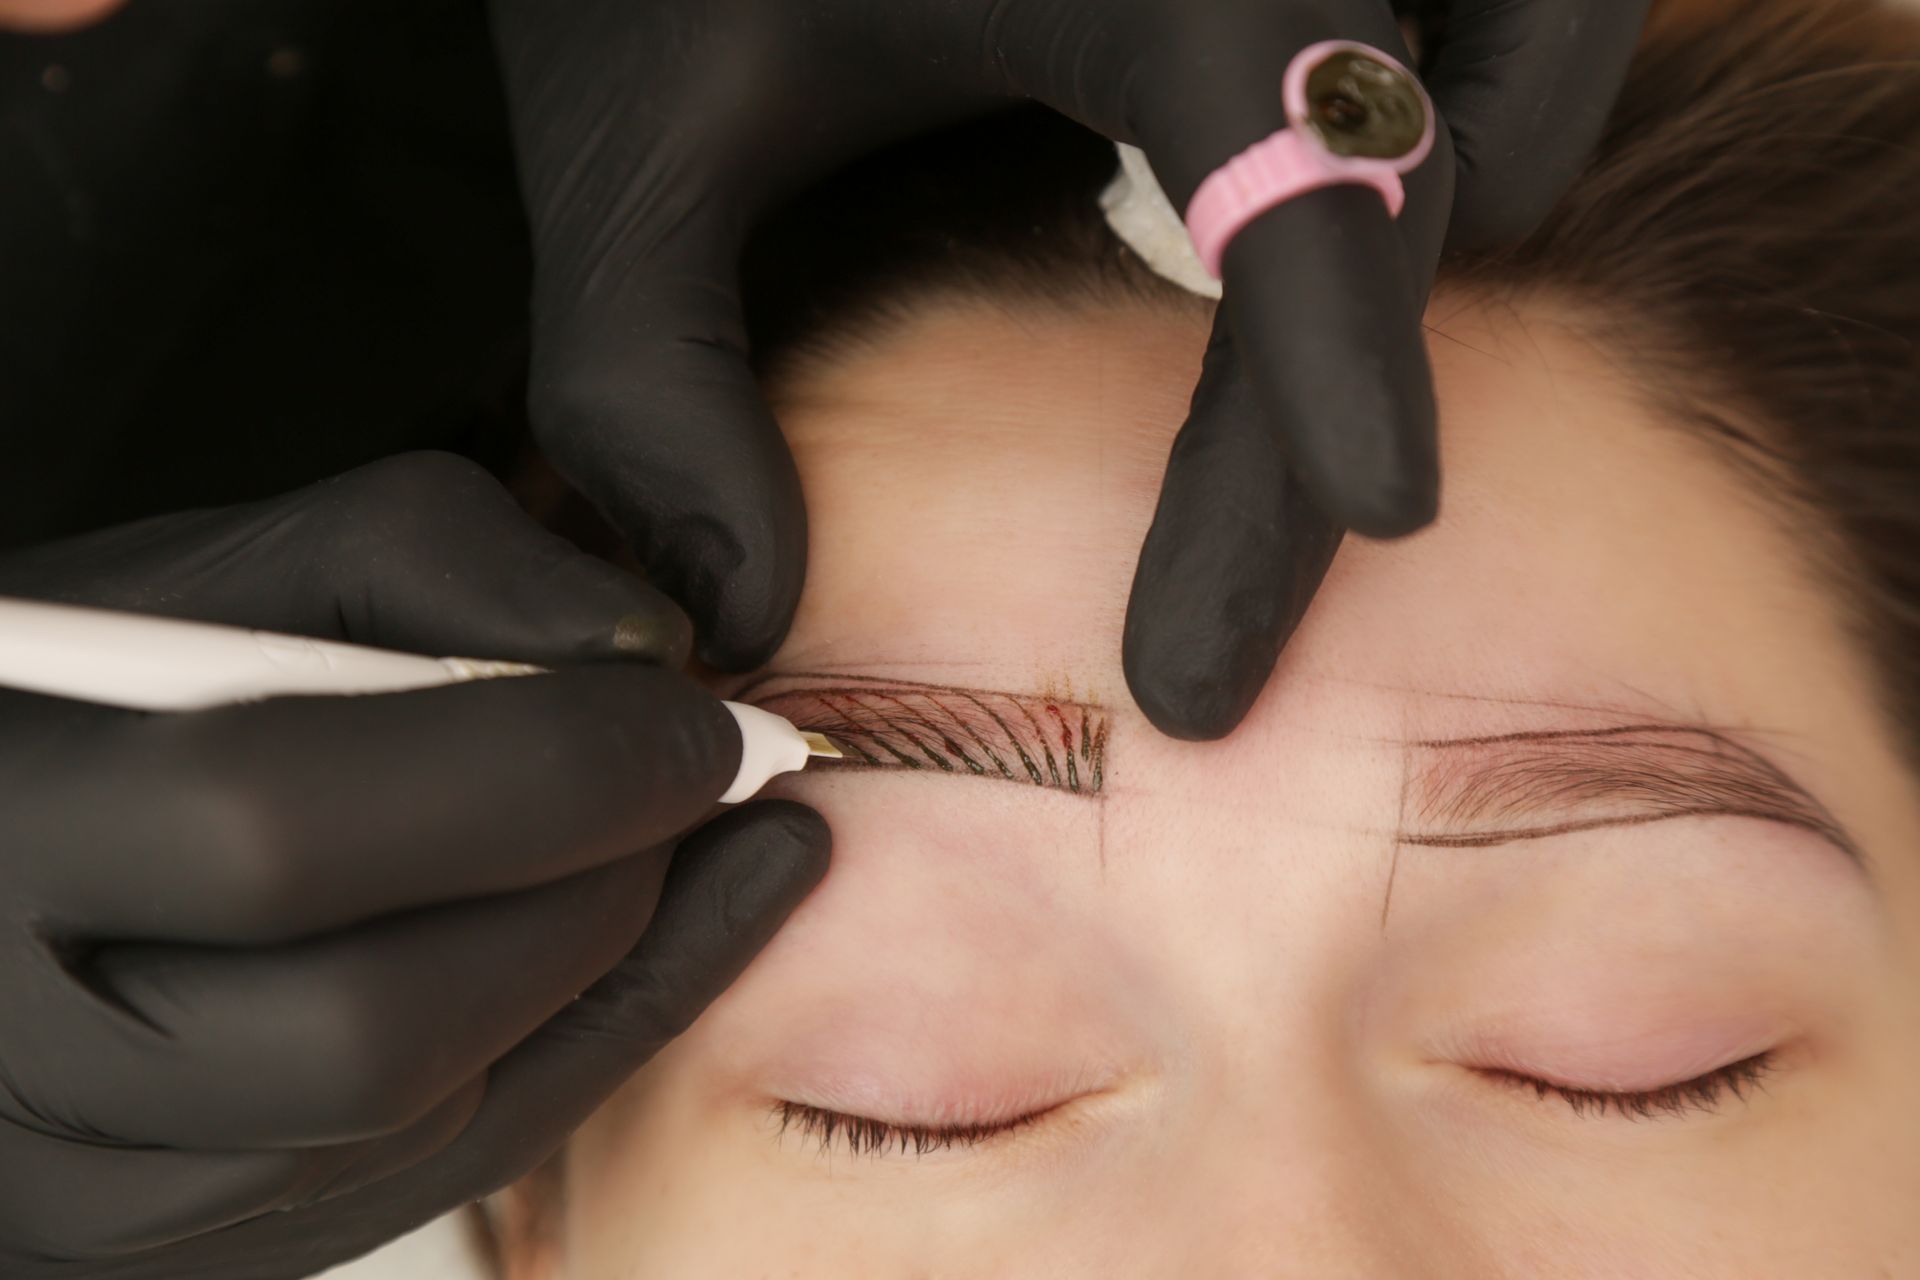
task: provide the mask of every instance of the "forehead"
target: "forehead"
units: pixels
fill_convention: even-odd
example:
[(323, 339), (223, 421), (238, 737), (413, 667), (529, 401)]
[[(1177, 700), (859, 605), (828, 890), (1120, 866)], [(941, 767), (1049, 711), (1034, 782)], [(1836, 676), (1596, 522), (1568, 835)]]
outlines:
[[(1257, 769), (1260, 748), (1303, 733), (1468, 734), (1554, 727), (1570, 707), (1648, 711), (1770, 735), (1802, 778), (1852, 825), (1881, 830), (1909, 819), (1913, 793), (1876, 713), (1870, 680), (1800, 535), (1750, 477), (1664, 414), (1622, 359), (1583, 336), (1576, 314), (1454, 297), (1436, 301), (1427, 318), (1442, 421), (1444, 496), (1436, 525), (1391, 545), (1349, 538), (1267, 690), (1224, 756)], [(801, 470), (813, 526), (807, 591), (778, 669), (872, 674), (1019, 692), (1059, 693), (1132, 715), (1119, 666), (1120, 637), (1134, 566), (1207, 338), (1196, 318), (1110, 310), (1076, 314), (959, 303), (932, 307), (862, 353), (839, 360), (791, 386), (781, 415)]]
[[(1845, 654), (1832, 607), (1769, 503), (1704, 444), (1652, 411), (1618, 361), (1554, 318), (1450, 301), (1429, 314), (1446, 466), (1441, 520), (1417, 536), (1388, 546), (1350, 538), (1286, 660), (1292, 672), (1502, 697), (1624, 680), (1657, 698), (1723, 698), (1737, 706), (1779, 692), (1781, 654)], [(1137, 553), (1198, 366), (1205, 336), (1192, 320), (1139, 313), (1053, 314), (958, 306), (935, 309), (867, 352), (809, 378), (782, 416), (800, 464), (815, 528), (807, 593), (783, 668), (848, 669), (837, 661), (891, 660), (1013, 674), (1016, 686), (1070, 678), (1091, 693), (1119, 700), (1118, 638)]]

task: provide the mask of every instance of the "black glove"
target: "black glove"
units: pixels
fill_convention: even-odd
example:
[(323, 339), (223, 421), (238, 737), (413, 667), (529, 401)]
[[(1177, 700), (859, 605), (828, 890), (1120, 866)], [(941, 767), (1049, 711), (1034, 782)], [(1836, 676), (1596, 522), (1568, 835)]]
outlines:
[[(792, 464), (745, 363), (735, 268), (747, 229), (778, 199), (881, 144), (1021, 98), (1037, 99), (1116, 139), (1142, 145), (1178, 208), (1220, 163), (1286, 124), (1278, 81), (1293, 53), (1322, 38), (1359, 39), (1405, 58), (1392, 0), (568, 0), (491, 0), (536, 242), (534, 417), (548, 452), (633, 540), (662, 584), (695, 614), (708, 661), (730, 669), (761, 663), (784, 635), (801, 586), (806, 524)], [(1227, 303), (1140, 562), (1126, 628), (1124, 664), (1135, 699), (1163, 731), (1196, 739), (1226, 734), (1248, 710), (1331, 558), (1341, 524), (1378, 537), (1406, 533), (1431, 520), (1438, 497), (1433, 403), (1420, 320), (1443, 238), (1473, 245), (1516, 237), (1541, 219), (1592, 147), (1625, 70), (1647, 0), (1426, 0), (1432, 90), (1452, 133), (1408, 180), (1408, 209), (1396, 224), (1371, 190), (1340, 186), (1270, 211), (1241, 233), (1226, 256)]]
[(158, 519), (0, 559), (0, 593), (252, 625), (423, 652), (520, 659), (570, 667), (559, 673), (360, 698), (289, 698), (187, 714), (148, 716), (17, 693), (0, 694), (0, 1274), (14, 1280), (75, 1276), (257, 1280), (309, 1276), (523, 1174), (732, 980), (824, 870), (829, 838), (818, 816), (796, 804), (762, 803), (729, 813), (669, 850), (711, 807), (738, 767), (739, 735), (720, 703), (673, 669), (689, 645), (686, 619), (659, 594), (536, 527), (478, 467), (444, 455), (409, 455), (268, 503)]

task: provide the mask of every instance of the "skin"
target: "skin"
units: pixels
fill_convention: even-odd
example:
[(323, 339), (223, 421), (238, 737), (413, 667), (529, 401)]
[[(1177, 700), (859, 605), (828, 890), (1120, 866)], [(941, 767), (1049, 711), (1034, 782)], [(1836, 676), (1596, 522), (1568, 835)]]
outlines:
[[(639, 1275), (982, 1278), (1015, 1276), (1878, 1277), (1919, 1269), (1920, 1061), (1920, 800), (1805, 537), (1721, 456), (1635, 399), (1619, 362), (1583, 339), (1566, 314), (1448, 297), (1430, 310), (1449, 486), (1439, 523), (1402, 545), (1347, 544), (1273, 681), (1239, 732), (1215, 744), (1168, 741), (1131, 709), (1115, 659), (1133, 560), (1203, 344), (1203, 318), (1111, 310), (1071, 315), (948, 303), (789, 385), (782, 407), (814, 522), (807, 596), (774, 670), (852, 673), (1100, 701), (1112, 722), (1106, 787), (1099, 799), (959, 776), (817, 768), (783, 785), (827, 815), (837, 838), (831, 874), (739, 983), (583, 1128), (565, 1155), (563, 1197), (510, 1202), (507, 1260), (515, 1280), (602, 1280)], [(1652, 721), (1722, 727), (1791, 775), (1857, 843), (1865, 868), (1809, 829), (1766, 819), (1699, 815), (1476, 848), (1408, 845), (1409, 741)], [(1764, 1048), (1774, 1059), (1758, 1090), (1682, 1116), (1594, 1114), (1471, 1069), (1524, 1066), (1591, 1087), (1656, 1085)], [(963, 1150), (854, 1155), (770, 1118), (782, 1098), (928, 1124), (1064, 1104), (1029, 1127)]]
[(29, 31), (59, 31), (86, 25), (102, 18), (121, 7), (125, 0), (0, 0), (0, 26)]

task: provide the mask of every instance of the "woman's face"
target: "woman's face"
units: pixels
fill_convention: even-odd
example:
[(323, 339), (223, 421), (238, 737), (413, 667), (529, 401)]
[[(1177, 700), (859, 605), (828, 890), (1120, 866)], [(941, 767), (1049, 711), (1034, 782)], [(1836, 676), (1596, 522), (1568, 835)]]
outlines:
[(1349, 542), (1259, 704), (1228, 740), (1199, 745), (1160, 738), (1130, 705), (1117, 662), (1132, 567), (1204, 339), (1193, 320), (938, 306), (873, 350), (804, 379), (784, 411), (814, 520), (808, 591), (789, 643), (744, 695), (841, 737), (884, 765), (815, 768), (784, 787), (828, 816), (837, 840), (832, 873), (736, 987), (586, 1126), (572, 1145), (548, 1245), (519, 1250), (521, 1273), (596, 1280), (630, 1276), (931, 1277), (1868, 1277), (1920, 1271), (1920, 807), (1813, 555), (1720, 454), (1635, 401), (1618, 364), (1553, 321), (1453, 299), (1432, 311), (1449, 489), (1438, 525), (1398, 545)]

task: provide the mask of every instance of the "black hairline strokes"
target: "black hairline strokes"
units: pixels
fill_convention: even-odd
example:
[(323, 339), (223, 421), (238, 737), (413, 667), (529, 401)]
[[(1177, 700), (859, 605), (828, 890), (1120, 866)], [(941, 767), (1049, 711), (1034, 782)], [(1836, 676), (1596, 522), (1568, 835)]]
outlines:
[(863, 767), (913, 770), (1011, 781), (1098, 799), (1105, 787), (1109, 720), (1098, 705), (1039, 694), (1020, 694), (904, 680), (804, 672), (769, 674), (748, 684), (732, 697), (781, 715), (805, 731), (823, 733), (849, 753), (850, 760), (836, 768)]

